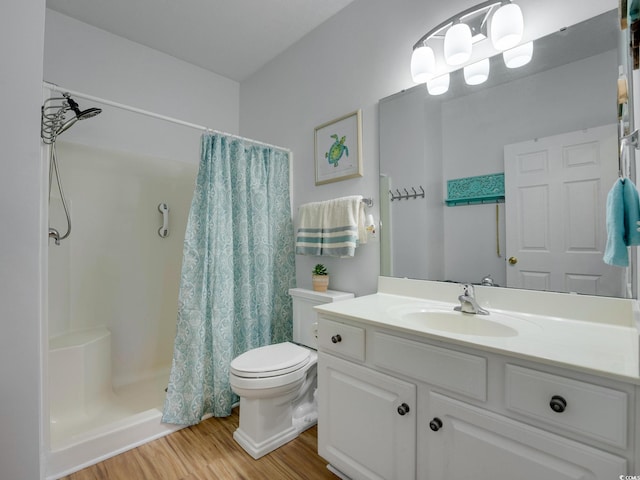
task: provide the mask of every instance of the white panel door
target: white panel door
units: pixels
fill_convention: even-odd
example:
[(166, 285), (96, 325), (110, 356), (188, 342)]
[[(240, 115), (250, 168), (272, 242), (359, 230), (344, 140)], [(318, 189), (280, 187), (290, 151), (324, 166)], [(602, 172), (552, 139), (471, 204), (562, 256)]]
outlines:
[(605, 207), (607, 194), (618, 174), (616, 125), (608, 125), (504, 146), (506, 213), (507, 286), (520, 288), (599, 295), (623, 296), (623, 273), (621, 269), (607, 265), (602, 260), (606, 243)]
[(399, 480), (416, 478), (416, 386), (389, 376), (321, 352), (319, 356), (318, 381), (319, 400), (318, 437), (318, 453), (334, 466), (354, 480)]

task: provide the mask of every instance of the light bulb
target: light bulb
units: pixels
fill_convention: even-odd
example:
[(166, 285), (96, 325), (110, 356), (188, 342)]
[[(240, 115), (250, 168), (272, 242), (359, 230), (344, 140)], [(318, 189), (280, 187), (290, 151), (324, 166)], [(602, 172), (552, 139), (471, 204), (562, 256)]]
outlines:
[(463, 23), (458, 23), (451, 26), (446, 32), (444, 42), (444, 54), (445, 60), (448, 64), (453, 66), (460, 65), (469, 60), (472, 50), (472, 35), (469, 26)]
[(413, 51), (411, 59), (411, 70), (412, 78), (415, 83), (425, 83), (427, 80), (435, 75), (435, 56), (433, 50), (427, 46), (421, 46)]
[(503, 57), (505, 64), (508, 68), (517, 68), (525, 65), (531, 61), (533, 52), (533, 42), (529, 42), (518, 46), (512, 49), (503, 52)]
[(466, 66), (465, 66), (463, 70), (465, 82), (469, 85), (476, 85), (484, 83), (488, 79), (490, 68), (490, 63), (489, 58), (487, 58)]
[(427, 89), (429, 94), (434, 96), (443, 94), (447, 92), (449, 88), (450, 78), (450, 74), (446, 73), (437, 77), (432, 78), (427, 81)]
[(502, 51), (506, 50), (515, 46), (522, 40), (524, 29), (524, 22), (522, 12), (519, 6), (513, 3), (509, 3), (500, 7), (493, 16), (490, 25), (490, 35), (491, 41), (495, 49)]

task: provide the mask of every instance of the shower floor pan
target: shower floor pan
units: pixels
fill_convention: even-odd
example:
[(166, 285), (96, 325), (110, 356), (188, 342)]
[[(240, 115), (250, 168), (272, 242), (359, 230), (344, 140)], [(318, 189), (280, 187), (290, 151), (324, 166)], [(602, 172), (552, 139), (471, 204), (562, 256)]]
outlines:
[(66, 335), (51, 340), (49, 356), (51, 419), (50, 426), (50, 449), (47, 464), (47, 479), (56, 479), (180, 429), (181, 426), (161, 423), (162, 410), (169, 373), (167, 368), (151, 378), (113, 390), (111, 386), (110, 355), (110, 332), (105, 328), (100, 329)]

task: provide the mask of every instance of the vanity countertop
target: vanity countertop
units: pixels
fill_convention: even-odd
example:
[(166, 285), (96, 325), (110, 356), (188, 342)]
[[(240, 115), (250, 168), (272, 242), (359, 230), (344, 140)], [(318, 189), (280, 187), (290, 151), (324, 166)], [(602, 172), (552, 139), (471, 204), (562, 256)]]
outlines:
[[(639, 341), (638, 330), (633, 318), (620, 320), (620, 316), (633, 316), (632, 309), (628, 309), (629, 315), (618, 314), (635, 301), (612, 299), (619, 302), (613, 304), (607, 298), (588, 297), (585, 301), (590, 311), (597, 310), (597, 305), (602, 301), (607, 315), (601, 313), (602, 321), (584, 320), (547, 314), (533, 313), (496, 308), (502, 302), (494, 300), (494, 308), (487, 302), (480, 305), (490, 311), (489, 315), (466, 315), (471, 322), (476, 316), (480, 322), (486, 319), (515, 327), (517, 334), (500, 336), (482, 335), (472, 335), (432, 329), (401, 314), (407, 311), (429, 311), (452, 312), (457, 303), (437, 300), (426, 295), (414, 296), (398, 295), (392, 287), (383, 289), (394, 293), (383, 292), (380, 287), (378, 293), (336, 303), (316, 306), (315, 309), (321, 313), (340, 316), (371, 325), (425, 338), (526, 359), (624, 381), (640, 384), (639, 365)], [(452, 298), (450, 292), (457, 292), (457, 287), (446, 286), (450, 290), (445, 297), (438, 291), (439, 298)], [(569, 300), (580, 303), (581, 298), (577, 295)], [(554, 297), (546, 297), (550, 306), (554, 304)], [(509, 291), (506, 295), (513, 295), (518, 293)], [(531, 295), (541, 295), (540, 291)], [(611, 315), (612, 310), (618, 315)]]

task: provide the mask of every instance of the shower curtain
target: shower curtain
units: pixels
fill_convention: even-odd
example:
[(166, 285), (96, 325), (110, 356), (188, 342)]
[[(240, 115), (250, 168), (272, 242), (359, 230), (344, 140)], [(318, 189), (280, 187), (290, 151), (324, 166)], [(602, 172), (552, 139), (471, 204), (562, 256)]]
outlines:
[(163, 422), (190, 425), (200, 422), (203, 415), (228, 416), (237, 398), (229, 387), (229, 369), (231, 360), (240, 353), (259, 346), (290, 340), (292, 336), (292, 304), (287, 290), (295, 285), (294, 238), (289, 196), (289, 155), (286, 151), (219, 134), (202, 135), (200, 166), (185, 235), (174, 355), (163, 415)]

